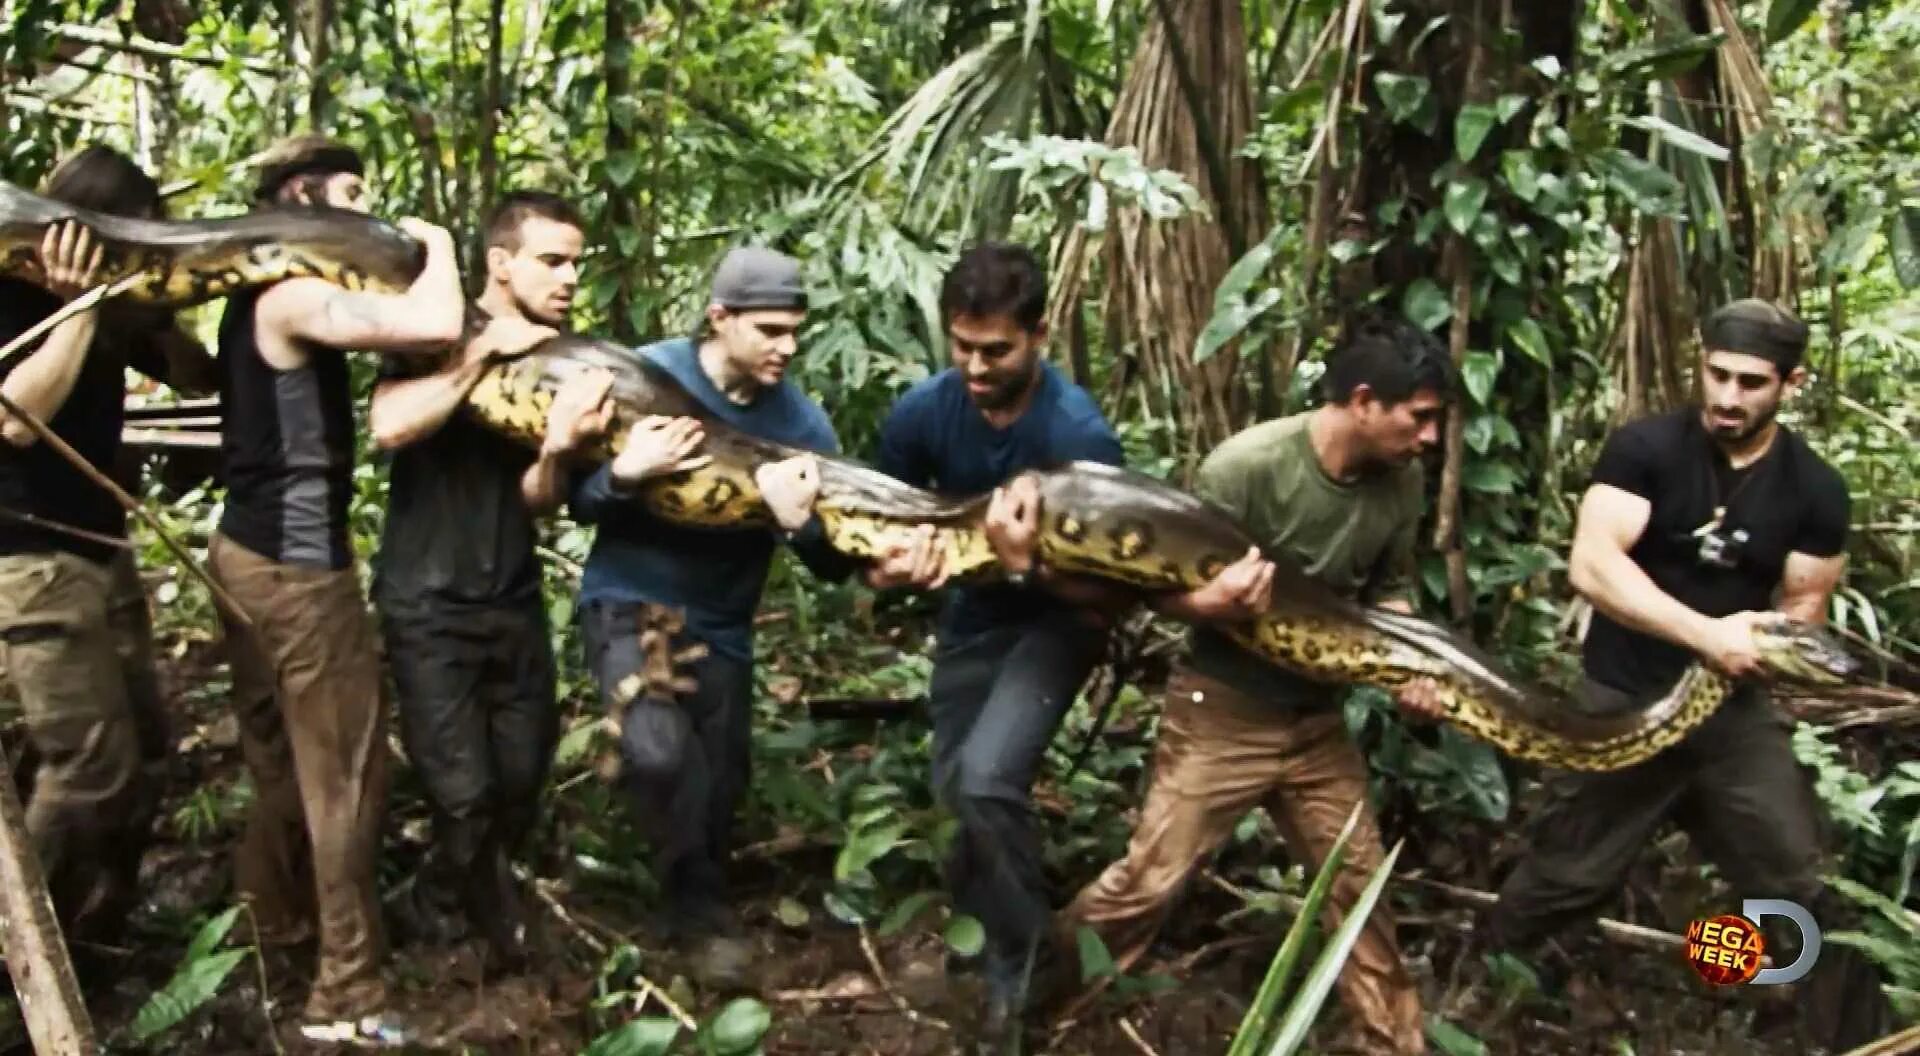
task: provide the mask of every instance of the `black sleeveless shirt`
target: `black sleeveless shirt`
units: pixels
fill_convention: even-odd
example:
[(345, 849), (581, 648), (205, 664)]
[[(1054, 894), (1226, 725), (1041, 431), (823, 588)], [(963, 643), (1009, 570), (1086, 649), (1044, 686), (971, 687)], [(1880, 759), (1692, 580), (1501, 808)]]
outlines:
[(307, 364), (294, 370), (276, 370), (260, 356), (254, 326), (259, 290), (230, 297), (218, 332), (223, 424), (222, 443), (228, 490), (220, 532), (246, 548), (278, 562), (337, 570), (351, 566), (347, 519), (352, 480), (355, 433), (347, 359), (343, 351), (306, 343)]

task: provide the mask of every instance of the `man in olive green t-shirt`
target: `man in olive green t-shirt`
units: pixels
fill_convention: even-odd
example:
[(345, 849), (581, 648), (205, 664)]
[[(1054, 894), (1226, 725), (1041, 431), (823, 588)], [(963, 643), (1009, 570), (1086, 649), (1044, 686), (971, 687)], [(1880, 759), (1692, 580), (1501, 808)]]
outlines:
[[(1174, 671), (1165, 696), (1150, 790), (1125, 858), (1109, 866), (1063, 913), (1063, 931), (1084, 924), (1098, 932), (1122, 970), (1142, 957), (1191, 869), (1223, 841), (1247, 810), (1264, 803), (1292, 852), (1314, 869), (1329, 850), (1356, 804), (1366, 804), (1366, 764), (1345, 729), (1340, 687), (1310, 682), (1244, 650), (1218, 629), (1266, 611), (1275, 568), (1255, 549), (1197, 591), (1157, 600), (1156, 610), (1195, 623), (1189, 660)], [(1268, 555), (1293, 561), (1307, 574), (1348, 597), (1408, 613), (1414, 604), (1413, 551), (1424, 489), (1419, 456), (1435, 446), (1456, 378), (1446, 351), (1431, 335), (1402, 322), (1369, 321), (1337, 349), (1322, 384), (1328, 403), (1315, 410), (1255, 425), (1224, 442), (1200, 467), (1197, 491), (1238, 517)], [(1390, 912), (1378, 903), (1337, 984), (1355, 1024), (1352, 1052), (1396, 1054), (1425, 1051), (1419, 995), (1399, 956)], [(1384, 857), (1376, 822), (1365, 806), (1328, 900), (1327, 925), (1334, 928)], [(1401, 692), (1402, 706), (1431, 715), (1435, 687), (1423, 680)]]

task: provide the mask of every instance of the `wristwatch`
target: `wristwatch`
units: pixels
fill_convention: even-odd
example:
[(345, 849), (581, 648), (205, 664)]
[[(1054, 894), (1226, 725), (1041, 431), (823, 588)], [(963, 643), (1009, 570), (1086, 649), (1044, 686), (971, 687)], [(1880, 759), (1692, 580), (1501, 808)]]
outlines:
[(1037, 567), (1037, 563), (1026, 571), (1008, 573), (1005, 578), (1010, 585), (1022, 588), (1028, 586), (1030, 579)]

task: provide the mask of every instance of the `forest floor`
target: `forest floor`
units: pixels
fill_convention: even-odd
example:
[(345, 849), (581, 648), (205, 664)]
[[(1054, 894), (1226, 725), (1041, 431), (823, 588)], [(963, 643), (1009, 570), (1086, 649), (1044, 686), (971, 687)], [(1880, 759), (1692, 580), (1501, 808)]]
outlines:
[[(1474, 941), (1474, 912), (1431, 899), (1416, 885), (1395, 885), (1401, 943), (1422, 989), (1424, 1008), (1485, 1043), (1434, 1041), (1434, 1053), (1781, 1054), (1794, 1052), (1785, 988), (1713, 990), (1694, 978), (1677, 956), (1586, 944), (1563, 997), (1543, 998), (1485, 957)], [(486, 979), (477, 942), (437, 949), (403, 945), (392, 952), (391, 973), (408, 1014), (443, 1042), (417, 1051), (575, 1056), (596, 1036), (633, 1015), (665, 1015), (661, 1000), (631, 992), (634, 968), (703, 1020), (725, 1002), (692, 990), (671, 953), (654, 949), (644, 928), (643, 899), (586, 882), (552, 850), (535, 860), (540, 948), (534, 969), (508, 978)], [(759, 838), (737, 865), (745, 919), (760, 954), (758, 995), (774, 1015), (763, 1049), (770, 1054), (928, 1054), (960, 1051), (974, 1013), (964, 979), (948, 986), (936, 913), (882, 940), (816, 910), (797, 920), (791, 904), (832, 877), (834, 847), (777, 833), (748, 833)], [(171, 760), (157, 834), (144, 866), (145, 898), (124, 940), (113, 948), (79, 949), (100, 1034), (119, 1037), (136, 1010), (171, 977), (198, 922), (232, 905), (230, 854), (240, 812), (230, 799), (243, 770), (225, 700), (227, 680), (208, 649), (198, 646), (164, 665), (180, 750)], [(1261, 865), (1244, 847), (1230, 849), (1212, 867), (1224, 882), (1195, 885), (1146, 965), (1067, 1018), (1029, 1030), (1028, 1053), (1212, 1056), (1224, 1052), (1279, 940), (1286, 918), (1252, 913), (1232, 891)], [(212, 1000), (146, 1049), (185, 1056), (229, 1056), (330, 1051), (304, 1042), (291, 1029), (311, 971), (311, 952), (273, 952), (241, 961)], [(1484, 887), (1508, 837), (1493, 831), (1422, 835), (1416, 867), (1438, 878)], [(397, 782), (381, 882), (391, 888), (411, 870), (425, 841), (426, 817), (403, 772)], [(1660, 892), (1663, 906), (1639, 905), (1654, 926), (1691, 911), (1669, 901), (1669, 884), (1703, 898), (1697, 871), (1657, 852), (1629, 891)], [(28, 1052), (16, 1014), (0, 1013), (0, 1052)], [(1345, 1015), (1330, 998), (1309, 1044), (1329, 1040)], [(609, 951), (633, 945), (622, 973), (607, 973)], [(1059, 894), (1088, 877), (1053, 877)], [(1040, 789), (1041, 814), (1058, 798)]]

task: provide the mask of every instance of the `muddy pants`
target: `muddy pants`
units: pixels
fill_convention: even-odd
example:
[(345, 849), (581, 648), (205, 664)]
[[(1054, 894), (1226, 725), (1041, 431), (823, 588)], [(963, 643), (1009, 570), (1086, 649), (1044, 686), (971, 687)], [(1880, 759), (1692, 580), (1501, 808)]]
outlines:
[[(1785, 898), (1807, 907), (1826, 932), (1836, 931), (1849, 910), (1829, 895), (1820, 879), (1823, 840), (1819, 804), (1790, 744), (1790, 727), (1762, 693), (1746, 690), (1727, 703), (1681, 743), (1638, 765), (1605, 773), (1555, 773), (1547, 779), (1547, 801), (1528, 823), (1530, 850), (1507, 877), (1491, 917), (1491, 945), (1526, 952), (1571, 925), (1588, 923), (1622, 887), (1637, 856), (1671, 818), (1731, 884), (1737, 898)], [(1812, 1043), (1853, 1047), (1880, 1035), (1886, 1014), (1871, 967), (1851, 950), (1827, 942), (1811, 975), (1801, 983), (1802, 1028), (1814, 1036)], [(1579, 695), (1588, 706), (1605, 710), (1615, 692), (1588, 682)]]
[(374, 630), (353, 569), (327, 570), (272, 561), (216, 533), (210, 545), (211, 574), (235, 597), (253, 624), (249, 630), (228, 619), (225, 624), (243, 751), (256, 792), (237, 854), (236, 873), (241, 892), (250, 899), (263, 942), (295, 943), (313, 932), (317, 913), (319, 962), (305, 1015), (317, 1019), (369, 1014), (383, 1007), (387, 995), (378, 969), (383, 945), (375, 885), (375, 868), (387, 787), (386, 708)]
[(1029, 810), (1031, 787), (1053, 735), (1104, 650), (1105, 632), (1068, 619), (997, 629), (943, 644), (936, 656), (929, 688), (934, 753), (932, 779), (934, 792), (959, 819), (959, 830), (945, 869), (955, 908), (982, 921), (985, 933), (984, 966), (989, 987), (1017, 1000), (1017, 986), (1027, 963), (1047, 934), (1051, 908), (1042, 869), (1041, 843)]
[[(652, 869), (666, 903), (660, 919), (678, 936), (695, 937), (728, 930), (732, 922), (726, 899), (727, 873), (736, 809), (748, 785), (751, 765), (752, 664), (715, 652), (682, 668), (698, 688), (673, 700), (648, 699), (633, 707), (620, 697), (619, 686), (642, 667), (639, 631), (640, 605), (593, 602), (582, 610), (588, 660), (608, 715), (621, 715), (622, 784), (636, 823), (653, 849)], [(693, 642), (684, 636), (673, 644), (677, 650)]]
[(443, 903), (450, 894), (460, 899), (470, 922), (501, 943), (522, 921), (509, 862), (534, 824), (556, 740), (555, 669), (545, 611), (537, 595), (523, 602), (477, 605), (379, 598), (380, 622), (396, 690), (403, 743), (434, 807), (434, 839), (422, 877), (429, 898)]
[(116, 649), (143, 759), (150, 764), (166, 759), (171, 752), (172, 738), (155, 665), (151, 611), (132, 551), (121, 551), (110, 564), (111, 579), (107, 604), (107, 620), (115, 635)]
[[(1224, 841), (1248, 810), (1264, 804), (1290, 849), (1311, 872), (1325, 859), (1356, 803), (1367, 803), (1366, 764), (1347, 732), (1340, 709), (1281, 716), (1222, 683), (1186, 669), (1177, 669), (1167, 688), (1153, 764), (1152, 784), (1125, 857), (1107, 868), (1062, 914), (1065, 926), (1088, 925), (1103, 939), (1118, 966), (1125, 969), (1142, 958), (1192, 869)], [(1384, 899), (1377, 902), (1336, 985), (1360, 1032), (1365, 1053), (1395, 1054), (1425, 1051), (1419, 993), (1398, 952), (1391, 909)], [(1371, 808), (1364, 808), (1348, 845), (1342, 869), (1333, 881), (1323, 920), (1329, 931), (1338, 925), (1383, 860), (1380, 835)]]
[(137, 893), (137, 873), (151, 818), (135, 717), (108, 612), (112, 567), (62, 552), (0, 556), (0, 659), (22, 703), (29, 738), (20, 773), (26, 787), (26, 818), (60, 922), (75, 936), (113, 937)]

